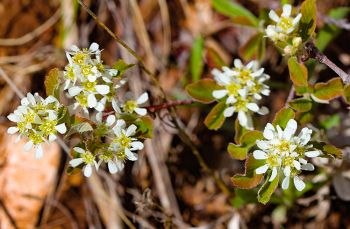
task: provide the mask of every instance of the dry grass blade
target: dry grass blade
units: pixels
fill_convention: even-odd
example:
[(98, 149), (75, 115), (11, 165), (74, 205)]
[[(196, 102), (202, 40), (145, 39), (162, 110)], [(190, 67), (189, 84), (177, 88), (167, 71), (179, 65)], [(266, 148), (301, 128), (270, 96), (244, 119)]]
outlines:
[(53, 16), (40, 26), (31, 32), (21, 37), (17, 38), (12, 38), (4, 39), (0, 38), (0, 46), (18, 46), (23, 45), (31, 41), (42, 34), (43, 33), (51, 27), (58, 21), (60, 17), (61, 11), (62, 10), (58, 9)]

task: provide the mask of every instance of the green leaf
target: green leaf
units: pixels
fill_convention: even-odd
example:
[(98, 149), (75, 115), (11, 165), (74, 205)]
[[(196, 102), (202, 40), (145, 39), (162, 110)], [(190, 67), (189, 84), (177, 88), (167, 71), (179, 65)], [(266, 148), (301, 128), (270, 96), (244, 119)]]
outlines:
[(320, 126), (326, 130), (328, 130), (334, 127), (338, 127), (339, 126), (341, 121), (340, 116), (339, 114), (333, 114), (335, 115), (331, 115), (324, 119), (325, 120), (320, 121)]
[(334, 78), (325, 83), (318, 83), (314, 86), (314, 90), (313, 97), (314, 95), (317, 99), (324, 100), (331, 100), (340, 96), (343, 94), (343, 86), (342, 81), (339, 77), (335, 77), (337, 78)]
[(124, 63), (126, 62), (122, 59), (118, 60), (113, 66), (113, 70), (114, 69), (118, 70), (117, 76), (116, 74), (115, 77), (119, 77), (122, 76), (125, 72), (126, 71), (132, 67), (136, 65), (134, 64), (130, 64)]
[(242, 6), (229, 0), (211, 0), (211, 2), (215, 10), (226, 16), (231, 17), (236, 23), (249, 26), (258, 27), (259, 23), (259, 21), (257, 17), (248, 10)]
[(87, 122), (81, 122), (83, 123), (76, 124), (72, 126), (65, 136), (65, 138), (67, 138), (72, 135), (78, 133), (83, 133), (87, 132), (92, 131), (94, 130), (92, 126)]
[(260, 184), (263, 178), (263, 174), (257, 174), (256, 175), (255, 170), (266, 163), (265, 160), (257, 160), (251, 155), (249, 155), (246, 161), (245, 166), (245, 174), (240, 174), (234, 175), (231, 179), (233, 185), (239, 188), (244, 189), (250, 189), (254, 188)]
[(59, 108), (57, 118), (58, 122), (56, 123), (65, 123), (67, 128), (71, 127), (70, 126), (70, 122), (71, 120), (70, 115), (68, 109), (64, 106), (63, 106)]
[(148, 138), (152, 138), (153, 134), (153, 121), (151, 117), (147, 116), (142, 116), (135, 120), (134, 124), (137, 126), (137, 131), (136, 135), (138, 138), (142, 138), (144, 139)]
[(258, 33), (254, 35), (239, 49), (239, 53), (242, 58), (246, 61), (248, 61), (252, 59), (260, 59), (261, 54), (260, 54), (262, 46), (261, 45), (263, 39), (263, 35), (262, 33)]
[(298, 62), (296, 57), (290, 57), (288, 61), (288, 65), (290, 77), (293, 83), (296, 87), (307, 87), (308, 85), (308, 73), (307, 69), (304, 64)]
[(325, 143), (326, 142), (310, 142), (313, 146), (313, 147), (322, 151), (326, 157), (332, 158), (336, 158), (341, 159), (343, 155), (342, 156), (342, 151), (338, 148), (333, 145)]
[(275, 179), (272, 181), (270, 183), (268, 179), (266, 179), (264, 184), (261, 187), (258, 192), (258, 201), (263, 204), (264, 204), (268, 203), (270, 199), (272, 194), (273, 194), (275, 190), (278, 186), (279, 180), (279, 176), (277, 175)]
[(311, 110), (312, 106), (312, 101), (309, 99), (301, 98), (297, 98), (299, 99), (295, 99), (289, 102), (288, 105), (292, 108), (297, 111), (303, 112), (307, 112), (307, 111)]
[(350, 103), (350, 84), (349, 84), (345, 85), (345, 86), (343, 90), (343, 96), (345, 100), (349, 105)]
[(45, 85), (46, 93), (47, 96), (51, 95), (57, 98), (59, 98), (59, 91), (58, 91), (60, 83), (60, 75), (62, 74), (57, 67), (53, 69), (52, 68), (46, 76), (44, 84)]
[(185, 88), (188, 94), (194, 99), (202, 103), (206, 103), (207, 104), (212, 102), (216, 100), (212, 95), (212, 92), (215, 90), (222, 89), (222, 87), (218, 85), (217, 85), (215, 81), (211, 79), (205, 79), (198, 81), (188, 85)]
[[(330, 42), (340, 34), (341, 30), (334, 25), (328, 24), (326, 24), (317, 34), (316, 46), (322, 53), (327, 46)], [(350, 9), (349, 7), (340, 7), (331, 10), (328, 15), (330, 17), (338, 20), (344, 18), (349, 13)]]
[(302, 125), (312, 122), (313, 118), (314, 118), (314, 114), (311, 112), (307, 112), (303, 113), (297, 113), (296, 118), (301, 125)]
[(225, 118), (223, 114), (227, 106), (226, 106), (225, 102), (218, 102), (209, 113), (205, 119), (204, 122), (208, 129), (212, 130), (216, 130), (220, 128), (223, 124), (225, 120)]
[(316, 0), (306, 0), (302, 3), (301, 8), (301, 12), (302, 16), (300, 21), (299, 24), (299, 34), (304, 42), (307, 41), (314, 32), (316, 27), (316, 21), (317, 11), (316, 4)]
[(248, 153), (251, 148), (252, 147), (256, 144), (256, 140), (263, 139), (263, 135), (260, 131), (252, 130), (254, 131), (249, 131), (242, 135), (242, 136), (240, 139), (240, 145), (232, 144), (234, 143), (229, 143), (227, 150), (231, 155), (234, 158), (239, 160), (243, 160), (246, 159)]
[(200, 36), (198, 36), (194, 41), (193, 45), (192, 46), (190, 58), (190, 68), (192, 77), (192, 81), (195, 82), (199, 80), (200, 80), (203, 69), (204, 64), (203, 61), (204, 41), (204, 39)]
[(234, 208), (239, 208), (247, 204), (252, 203), (257, 203), (257, 194), (256, 190), (249, 190), (235, 189), (235, 194), (234, 198), (231, 199), (231, 203)]
[(285, 128), (287, 124), (290, 119), (294, 119), (295, 117), (295, 112), (290, 108), (283, 108), (279, 111), (278, 111), (272, 123), (275, 126), (279, 125), (280, 127), (284, 129)]
[(206, 55), (207, 59), (207, 63), (210, 68), (217, 68), (219, 69), (226, 65), (225, 61), (224, 61), (218, 53), (212, 48), (208, 47), (207, 50)]
[(237, 118), (235, 121), (235, 132), (234, 141), (239, 144), (240, 142), (241, 136), (247, 132), (250, 131), (240, 125), (239, 121)]

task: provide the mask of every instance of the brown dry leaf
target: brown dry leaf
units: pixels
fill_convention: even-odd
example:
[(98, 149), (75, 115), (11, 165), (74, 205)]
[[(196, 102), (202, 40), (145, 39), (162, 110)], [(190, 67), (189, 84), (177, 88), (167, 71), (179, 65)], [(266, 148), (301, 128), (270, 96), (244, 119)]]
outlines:
[[(22, 140), (18, 143), (14, 143), (17, 136), (7, 134), (5, 126), (0, 126), (0, 198), (3, 204), (15, 222), (18, 228), (34, 228), (37, 221), (39, 213), (43, 204), (45, 198), (54, 186), (58, 167), (60, 160), (60, 149), (58, 145), (54, 143), (43, 146), (44, 153), (44, 157), (39, 160), (35, 159), (34, 151), (28, 152), (23, 151), (23, 147), (26, 141)], [(13, 227), (2, 207), (0, 210), (0, 228), (8, 229)]]

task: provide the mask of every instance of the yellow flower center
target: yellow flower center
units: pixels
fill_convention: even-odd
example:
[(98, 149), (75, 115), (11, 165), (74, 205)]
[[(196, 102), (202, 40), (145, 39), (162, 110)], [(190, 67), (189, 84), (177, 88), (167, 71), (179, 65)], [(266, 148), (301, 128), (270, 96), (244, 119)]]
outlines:
[(130, 101), (127, 101), (123, 107), (124, 112), (129, 113), (133, 113), (134, 109), (137, 108), (137, 102), (133, 100), (128, 100)]
[(94, 164), (95, 157), (94, 156), (91, 152), (88, 151), (83, 154), (81, 156), (86, 164)]
[(228, 85), (225, 87), (228, 92), (229, 96), (230, 95), (236, 96), (238, 94), (238, 90), (242, 87), (240, 85), (235, 83), (230, 83), (232, 84)]
[(132, 139), (124, 134), (126, 133), (122, 133), (121, 136), (116, 139), (115, 142), (119, 144), (119, 146), (123, 149), (131, 147), (130, 146), (131, 140)]
[(34, 132), (31, 132), (28, 136), (28, 138), (35, 144), (33, 145), (37, 145), (43, 142), (43, 140), (42, 136)]
[(82, 93), (80, 94), (79, 95), (75, 97), (77, 101), (81, 106), (86, 107), (87, 107), (88, 104), (87, 97)]
[(240, 79), (242, 83), (246, 83), (251, 80), (252, 80), (251, 73), (251, 71), (249, 70), (240, 70), (240, 74), (238, 76), (239, 80)]
[(81, 52), (79, 52), (75, 54), (72, 58), (74, 63), (79, 64), (79, 65), (84, 63), (86, 59), (89, 55), (87, 53)]
[(284, 31), (286, 31), (290, 29), (291, 28), (293, 28), (293, 18), (282, 17), (279, 23), (278, 22), (278, 27), (279, 27)]
[(46, 121), (42, 123), (39, 127), (39, 128), (44, 134), (45, 135), (53, 134), (57, 132), (56, 131), (55, 127), (57, 123), (57, 120), (46, 120)]
[(271, 167), (275, 167), (279, 166), (278, 155), (269, 155), (269, 156), (266, 161), (269, 166)]
[(82, 85), (86, 91), (94, 92), (96, 91), (95, 87), (97, 83), (95, 82), (85, 81), (87, 82), (83, 82)]

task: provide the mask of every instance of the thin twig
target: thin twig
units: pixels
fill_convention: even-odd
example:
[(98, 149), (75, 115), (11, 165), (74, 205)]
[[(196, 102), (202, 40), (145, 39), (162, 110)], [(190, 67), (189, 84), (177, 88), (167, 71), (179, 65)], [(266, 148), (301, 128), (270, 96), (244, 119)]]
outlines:
[(169, 101), (166, 103), (161, 104), (157, 105), (152, 105), (145, 107), (149, 112), (153, 113), (160, 110), (167, 109), (171, 107), (179, 106), (184, 105), (189, 105), (195, 103), (195, 101), (190, 99), (189, 100), (185, 100)]
[[(176, 111), (174, 107), (169, 107), (167, 109), (174, 122), (175, 125), (179, 132), (179, 135), (183, 142), (190, 147), (193, 153), (198, 160), (202, 168), (209, 174), (213, 177), (218, 186), (226, 195), (230, 194), (229, 188), (225, 184), (220, 178), (214, 171), (210, 169), (201, 155), (195, 144), (185, 130), (181, 127), (177, 118)], [(82, 0), (77, 0), (78, 2), (96, 22), (99, 26), (103, 28), (111, 37), (135, 57), (138, 61), (142, 70), (149, 76), (150, 76), (153, 82), (157, 87), (161, 91), (164, 102), (167, 103), (168, 101), (167, 96), (164, 90), (161, 86), (158, 80), (154, 74), (146, 67), (141, 57), (131, 48), (122, 40), (114, 33), (101, 21), (97, 17), (83, 2)]]
[(29, 42), (35, 38), (39, 36), (44, 32), (54, 25), (59, 19), (61, 10), (59, 9), (58, 9), (53, 16), (40, 26), (31, 32), (24, 35), (24, 36), (17, 38), (0, 38), (0, 46), (18, 46), (23, 45)]
[(322, 63), (326, 65), (334, 71), (342, 80), (345, 84), (346, 84), (350, 83), (350, 76), (345, 72), (337, 66), (337, 65), (327, 58), (327, 56), (320, 51), (312, 42), (309, 42), (305, 44), (304, 49), (306, 51), (307, 57), (303, 57), (303, 59), (304, 61), (308, 59), (309, 58), (313, 58)]

